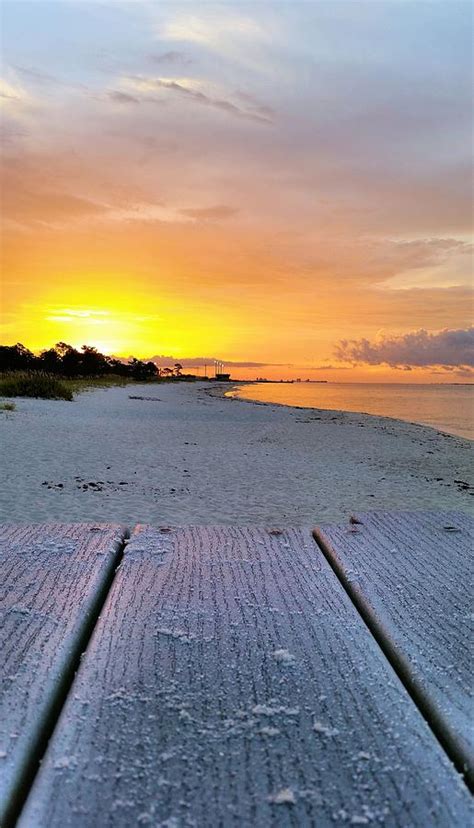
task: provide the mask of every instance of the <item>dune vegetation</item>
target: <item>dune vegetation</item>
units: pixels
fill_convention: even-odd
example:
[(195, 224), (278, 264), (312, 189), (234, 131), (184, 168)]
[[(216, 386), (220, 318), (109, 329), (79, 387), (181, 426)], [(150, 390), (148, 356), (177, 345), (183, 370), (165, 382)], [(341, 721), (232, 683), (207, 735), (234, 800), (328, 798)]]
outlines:
[[(70, 401), (73, 399), (73, 391), (69, 388), (67, 384), (56, 377), (42, 372), (32, 372), (17, 372), (7, 373), (0, 376), (0, 396), (5, 397), (31, 397), (47, 399), (54, 399)], [(2, 403), (3, 410), (12, 410), (4, 408), (9, 403)]]

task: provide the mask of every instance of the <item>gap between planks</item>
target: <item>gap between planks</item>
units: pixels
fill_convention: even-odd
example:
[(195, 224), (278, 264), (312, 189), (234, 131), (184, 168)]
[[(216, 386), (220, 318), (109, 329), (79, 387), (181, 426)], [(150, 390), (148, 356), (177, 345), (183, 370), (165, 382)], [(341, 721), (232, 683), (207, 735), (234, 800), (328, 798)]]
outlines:
[(443, 749), (456, 768), (470, 792), (474, 794), (474, 775), (471, 770), (466, 769), (465, 760), (458, 746), (457, 741), (448, 731), (441, 716), (433, 703), (413, 674), (407, 659), (387, 636), (383, 627), (378, 621), (369, 602), (365, 600), (363, 595), (355, 588), (335, 556), (331, 554), (330, 545), (324, 536), (324, 531), (316, 527), (312, 532), (314, 540), (326, 559), (360, 616), (396, 673), (419, 711)]
[(37, 738), (31, 749), (28, 761), (19, 777), (15, 793), (6, 806), (0, 828), (13, 828), (19, 817), (27, 799), (39, 769), (42, 760), (74, 681), (81, 659), (86, 651), (120, 565), (130, 533), (129, 527), (124, 527), (122, 537), (118, 544), (110, 569), (97, 593), (89, 614), (80, 635), (77, 640), (77, 645), (64, 672), (61, 683), (57, 693), (51, 700), (50, 707)]

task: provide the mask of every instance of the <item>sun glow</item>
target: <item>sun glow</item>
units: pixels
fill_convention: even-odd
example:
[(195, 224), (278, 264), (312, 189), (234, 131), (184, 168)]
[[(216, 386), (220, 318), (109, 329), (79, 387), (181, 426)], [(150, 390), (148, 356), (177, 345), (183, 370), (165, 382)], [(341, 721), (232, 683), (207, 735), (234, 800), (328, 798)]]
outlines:
[(229, 338), (222, 328), (223, 316), (218, 316), (212, 308), (201, 307), (184, 297), (163, 296), (151, 303), (149, 297), (128, 289), (117, 290), (109, 282), (109, 289), (96, 288), (96, 277), (81, 277), (81, 287), (48, 292), (39, 303), (23, 302), (11, 313), (5, 315), (3, 341), (21, 341), (35, 352), (62, 340), (78, 348), (85, 344), (94, 346), (105, 353), (126, 356), (148, 357), (158, 353), (169, 353), (181, 357), (203, 353), (214, 353), (218, 347), (228, 346)]

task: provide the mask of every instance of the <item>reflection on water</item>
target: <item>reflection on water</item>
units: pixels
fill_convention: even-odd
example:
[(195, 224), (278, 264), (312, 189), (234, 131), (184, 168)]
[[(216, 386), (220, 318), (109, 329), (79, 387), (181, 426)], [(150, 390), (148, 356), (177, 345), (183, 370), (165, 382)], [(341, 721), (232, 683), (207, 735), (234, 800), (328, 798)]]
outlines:
[(406, 384), (292, 383), (264, 383), (239, 386), (228, 395), (259, 401), (316, 408), (361, 412), (391, 417), (427, 425), (449, 433), (474, 439), (474, 385), (410, 385)]

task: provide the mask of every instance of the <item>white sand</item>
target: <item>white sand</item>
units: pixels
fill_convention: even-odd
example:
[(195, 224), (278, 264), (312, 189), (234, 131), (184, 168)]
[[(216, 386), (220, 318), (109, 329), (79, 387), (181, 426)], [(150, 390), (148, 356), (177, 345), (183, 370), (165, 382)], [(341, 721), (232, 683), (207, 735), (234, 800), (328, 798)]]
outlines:
[[(353, 511), (381, 509), (467, 509), (474, 504), (473, 492), (454, 481), (469, 481), (471, 442), (424, 427), (373, 416), (268, 405), (221, 398), (224, 389), (206, 384), (177, 384), (129, 386), (83, 393), (71, 402), (16, 399), (17, 411), (0, 413), (0, 438), (2, 446), (0, 520), (10, 522), (55, 521), (116, 521), (128, 524), (147, 522), (163, 524), (223, 524), (304, 525), (345, 520)], [(132, 400), (129, 395), (159, 397), (161, 401)]]

